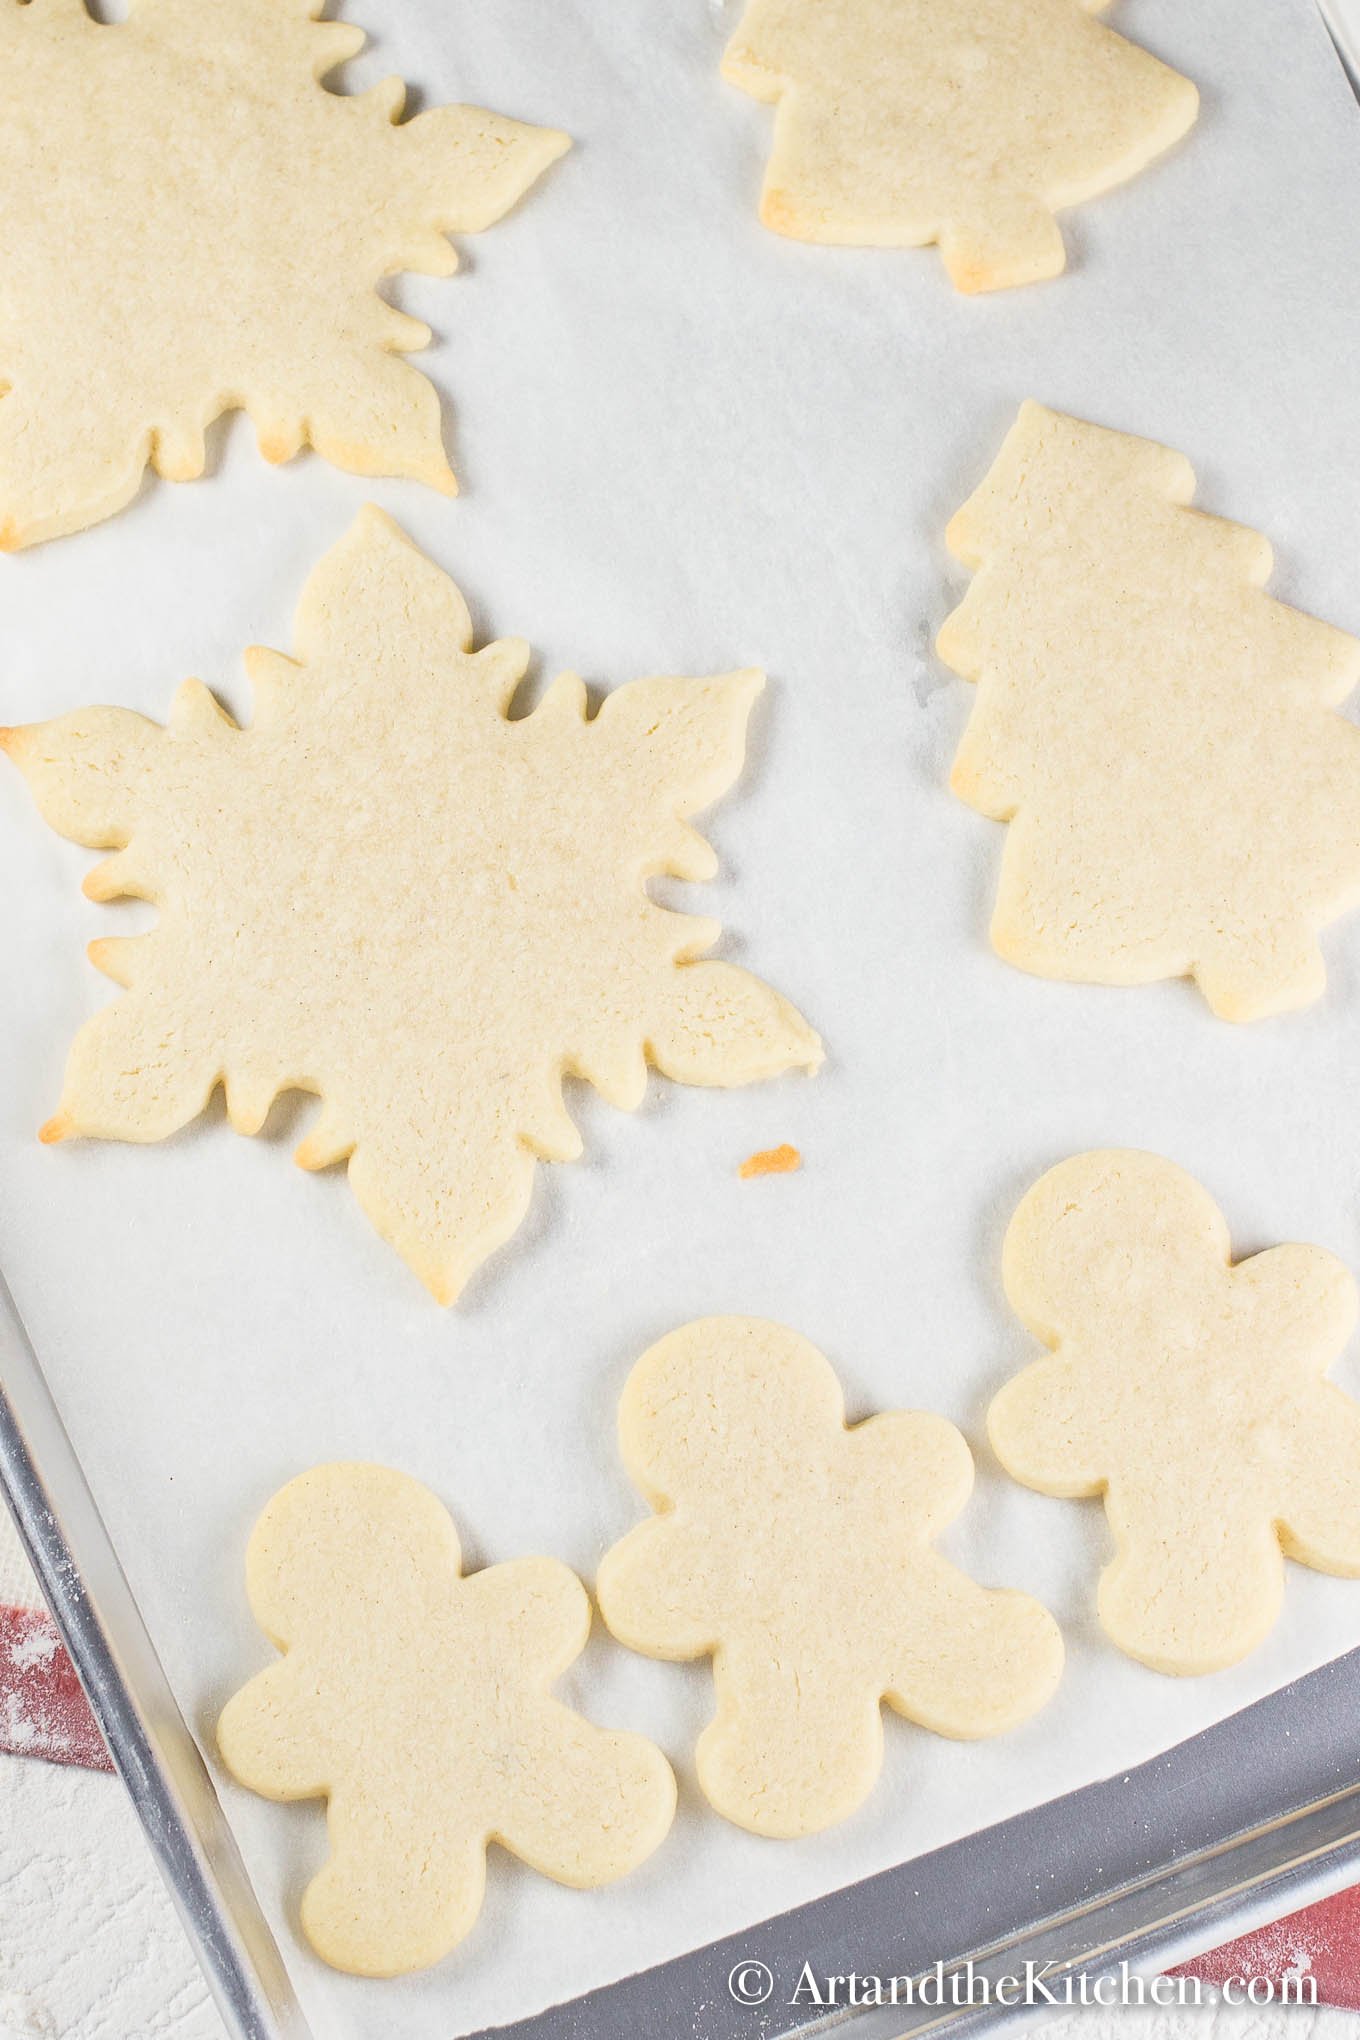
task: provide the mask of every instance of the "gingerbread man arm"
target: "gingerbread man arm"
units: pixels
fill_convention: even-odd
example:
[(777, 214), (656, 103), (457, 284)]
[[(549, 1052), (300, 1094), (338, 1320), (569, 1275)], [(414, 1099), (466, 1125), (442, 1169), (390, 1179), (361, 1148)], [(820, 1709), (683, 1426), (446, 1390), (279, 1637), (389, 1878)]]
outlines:
[(324, 1739), (318, 1733), (315, 1708), (315, 1675), (303, 1651), (296, 1651), (262, 1671), (230, 1699), (219, 1718), (217, 1733), (218, 1749), (230, 1773), (242, 1784), (268, 1798), (284, 1801), (320, 1796), (329, 1789), (333, 1759)]
[(1262, 1321), (1302, 1375), (1320, 1376), (1337, 1358), (1355, 1329), (1360, 1300), (1349, 1268), (1325, 1250), (1311, 1245), (1287, 1244), (1268, 1249), (1236, 1265), (1231, 1273), (1234, 1285), (1251, 1296)]
[(590, 1601), (580, 1581), (567, 1566), (552, 1558), (532, 1557), (497, 1563), (463, 1579), (460, 1588), (468, 1619), (483, 1633), (505, 1703), (512, 1705), (518, 1693), (542, 1692), (578, 1657), (587, 1640), (591, 1622)]
[(844, 1448), (857, 1480), (873, 1484), (883, 1515), (891, 1515), (900, 1526), (904, 1543), (915, 1547), (934, 1537), (961, 1513), (972, 1491), (974, 1475), (972, 1457), (963, 1436), (951, 1422), (930, 1412), (886, 1411), (862, 1421), (847, 1431)]
[(1066, 1352), (1034, 1361), (1000, 1389), (988, 1412), (988, 1433), (992, 1446), (1008, 1473), (1023, 1484), (1055, 1496), (1075, 1498), (1098, 1494), (1106, 1480), (1106, 1447), (1099, 1424), (1090, 1406), (1082, 1359)]
[(597, 1576), (596, 1593), (602, 1616), (613, 1635), (628, 1648), (661, 1658), (684, 1661), (712, 1652), (718, 1641), (696, 1535), (671, 1512), (641, 1523), (605, 1554)]

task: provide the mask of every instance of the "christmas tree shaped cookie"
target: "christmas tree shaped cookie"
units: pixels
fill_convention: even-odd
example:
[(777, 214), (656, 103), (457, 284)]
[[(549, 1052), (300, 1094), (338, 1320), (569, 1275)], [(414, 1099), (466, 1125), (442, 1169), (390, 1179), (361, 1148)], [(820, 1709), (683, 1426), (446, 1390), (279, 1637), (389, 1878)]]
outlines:
[(1194, 85), (1095, 20), (1106, 0), (774, 0), (751, 0), (722, 62), (725, 78), (758, 99), (777, 102), (774, 142), (761, 201), (761, 218), (774, 231), (808, 241), (879, 246), (938, 244), (954, 287), (970, 293), (1028, 283), (1061, 273), (1066, 251), (1054, 214), (1132, 177), (1189, 130), (1198, 108)]
[(1155, 444), (1079, 422), (1026, 402), (986, 480), (950, 523), (947, 541), (976, 577), (938, 636), (941, 657), (979, 690), (951, 775), (954, 791), (985, 814), (1009, 823), (991, 935), (998, 953), (1028, 972), (1122, 986), (1189, 974), (1220, 1017), (1243, 1021), (1300, 1006), (1321, 994), (1325, 975), (1317, 931), (1360, 899), (1360, 731), (1334, 712), (1360, 677), (1360, 644), (1267, 595), (1271, 548), (1257, 533), (1190, 508), (1195, 478), (1184, 457)]
[(349, 1180), (366, 1213), (443, 1302), (452, 1300), (473, 1270), (522, 1220), (537, 1158), (570, 1159), (582, 1145), (561, 1097), (564, 1074), (577, 1073), (624, 1110), (642, 1103), (649, 1063), (682, 1083), (734, 1086), (821, 1062), (819, 1039), (782, 998), (738, 966), (700, 958), (721, 932), (715, 922), (662, 910), (645, 892), (650, 875), (712, 878), (717, 859), (686, 820), (735, 780), (760, 673), (639, 680), (612, 693), (592, 720), (579, 678), (561, 675), (532, 714), (511, 720), (507, 711), (531, 655), (519, 639), (471, 651), (472, 627), (461, 593), (382, 513), (369, 508), (311, 576), (298, 614), (295, 659), (258, 649), (248, 655), (257, 713), (242, 730), (195, 680), (179, 690), (167, 729), (125, 710), (98, 708), (0, 735), (51, 825), (80, 843), (117, 851), (88, 877), (90, 897), (151, 899), (162, 911), (153, 933), (94, 943), (92, 960), (127, 991), (84, 1025), (71, 1051), (61, 1108), (43, 1135), (160, 1141), (197, 1116), (220, 1081), (235, 1128), (257, 1133), (280, 1089), (312, 1090), (324, 1103), (296, 1158), (311, 1170), (349, 1158)]
[(871, 1791), (882, 1760), (881, 1703), (943, 1735), (969, 1739), (1001, 1733), (1044, 1704), (1059, 1679), (1063, 1652), (1058, 1628), (1043, 1608), (1021, 1592), (983, 1589), (932, 1550), (932, 1541), (963, 1508), (972, 1486), (972, 1462), (962, 1436), (941, 1417), (898, 1411), (847, 1428), (837, 1377), (821, 1354), (791, 1330), (755, 1319), (717, 1318), (692, 1324), (663, 1339), (636, 1364), (619, 1411), (621, 1447), (630, 1474), (657, 1513), (606, 1554), (596, 1589), (606, 1624), (623, 1643), (649, 1655), (677, 1660), (712, 1654), (718, 1707), (696, 1750), (700, 1786), (720, 1814), (758, 1833), (791, 1838), (816, 1832), (849, 1815)]
[(675, 1783), (662, 1753), (638, 1734), (605, 1732), (551, 1695), (550, 1686), (581, 1654), (590, 1628), (590, 1602), (575, 1575), (552, 1558), (524, 1558), (463, 1576), (457, 1532), (441, 1502), (418, 1482), (376, 1465), (332, 1464), (299, 1476), (272, 1499), (254, 1530), (247, 1556), (247, 1586), (255, 1618), (284, 1656), (233, 1696), (217, 1725), (220, 1754), (237, 1781), (272, 1799), (327, 1798), (329, 1860), (302, 1897), (302, 1927), (318, 1954), (338, 1968), (374, 1977), (400, 1974), (437, 1962), (468, 1933), (481, 1909), (488, 1843), (494, 1840), (545, 1876), (582, 1889), (618, 1879), (662, 1842), (674, 1817)]
[(430, 330), (377, 296), (380, 280), (404, 269), (447, 275), (458, 263), (445, 234), (477, 232), (499, 219), (568, 145), (568, 137), (466, 106), (436, 108), (402, 123), (404, 88), (395, 77), (352, 97), (328, 91), (320, 81), (364, 45), (362, 30), (319, 18), (325, 0), (132, 0), (124, 22), (97, 24), (83, 0), (4, 0), (0, 7), (0, 183), (5, 190), (0, 345), (0, 547), (11, 549), (82, 528), (114, 513), (134, 495), (148, 462), (164, 478), (193, 479), (204, 471), (204, 429), (226, 409), (246, 409), (268, 460), (286, 461), (305, 444), (354, 473), (411, 476), (451, 492), (436, 390), (400, 356), (427, 345)]
[(1198, 1674), (1233, 1664), (1261, 1642), (1279, 1615), (1286, 1555), (1322, 1571), (1360, 1576), (1360, 1405), (1322, 1377), (1350, 1337), (1356, 1318), (1356, 1287), (1346, 1268), (1321, 1248), (1279, 1246), (1233, 1265), (1224, 1218), (1206, 1192), (1179, 1168), (1149, 1153), (1106, 1151), (1081, 1155), (1050, 1170), (1025, 1196), (1008, 1230), (1003, 1258), (1007, 1293), (1020, 1318), (1053, 1351), (1015, 1376), (994, 1401), (988, 1422), (994, 1448), (1013, 1477), (1045, 1493), (1068, 1497), (1103, 1495), (1117, 1554), (1100, 1579), (1101, 1623), (1118, 1647), (1163, 1673)]

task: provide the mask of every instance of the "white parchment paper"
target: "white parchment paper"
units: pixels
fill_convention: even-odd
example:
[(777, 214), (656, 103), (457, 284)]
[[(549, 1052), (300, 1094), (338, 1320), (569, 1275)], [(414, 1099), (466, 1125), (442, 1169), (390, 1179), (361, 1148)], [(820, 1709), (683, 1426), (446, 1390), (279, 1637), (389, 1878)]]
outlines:
[[(762, 662), (771, 673), (744, 782), (711, 819), (725, 875), (694, 902), (726, 919), (727, 947), (795, 999), (828, 1041), (826, 1072), (732, 1095), (655, 1084), (635, 1118), (578, 1094), (589, 1158), (540, 1175), (530, 1222), (445, 1315), (369, 1229), (338, 1174), (307, 1178), (287, 1158), (311, 1103), (285, 1102), (255, 1142), (210, 1117), (164, 1148), (36, 1146), (74, 1028), (109, 991), (81, 958), (84, 940), (147, 915), (89, 907), (76, 889), (87, 860), (37, 821), (17, 773), (0, 772), (0, 1223), (4, 1261), (182, 1703), (211, 1755), (215, 1710), (269, 1654), (244, 1605), (242, 1547), (258, 1508), (296, 1470), (333, 1456), (372, 1456), (420, 1475), (454, 1507), (471, 1564), (548, 1550), (592, 1576), (601, 1551), (641, 1513), (614, 1450), (614, 1405), (629, 1366), (658, 1334), (702, 1313), (735, 1310), (783, 1318), (821, 1344), (845, 1380), (851, 1412), (924, 1404), (960, 1422), (978, 1450), (978, 1494), (946, 1547), (982, 1579), (1032, 1589), (1065, 1624), (1070, 1669), (1050, 1709), (1002, 1742), (958, 1747), (891, 1718), (882, 1785), (855, 1819), (810, 1842), (762, 1843), (711, 1816), (694, 1787), (689, 1754), (711, 1705), (707, 1669), (647, 1663), (598, 1635), (566, 1689), (599, 1719), (652, 1733), (681, 1772), (681, 1810), (671, 1841), (625, 1884), (581, 1896), (498, 1858), (477, 1932), (436, 1972), (390, 1985), (329, 1974), (299, 1944), (295, 1905), (325, 1846), (319, 1810), (267, 1806), (222, 1780), (225, 1800), (319, 2035), (440, 2040), (586, 1990), (1144, 1758), (1360, 1641), (1360, 1586), (1292, 1569), (1282, 1622), (1245, 1666), (1195, 1683), (1160, 1679), (1102, 1643), (1092, 1597), (1107, 1540), (1099, 1507), (1046, 1501), (1006, 1482), (982, 1440), (987, 1399), (1032, 1350), (999, 1290), (999, 1240), (1022, 1190), (1054, 1160), (1101, 1142), (1149, 1146), (1185, 1164), (1221, 1199), (1240, 1253), (1297, 1237), (1360, 1263), (1360, 921), (1330, 936), (1328, 998), (1306, 1014), (1234, 1031), (1184, 985), (1116, 993), (1027, 980), (991, 955), (985, 933), (1002, 832), (948, 796), (944, 776), (970, 700), (929, 649), (963, 582), (940, 537), (1026, 395), (1186, 450), (1207, 507), (1264, 529), (1278, 546), (1277, 592), (1337, 624), (1360, 629), (1360, 118), (1309, 0), (1125, 0), (1116, 23), (1198, 81), (1204, 111), (1188, 141), (1146, 176), (1067, 220), (1072, 269), (1057, 283), (974, 302), (954, 296), (933, 252), (824, 251), (775, 239), (754, 216), (771, 116), (720, 83), (716, 63), (736, 12), (694, 0), (366, 0), (376, 44), (351, 82), (399, 69), (433, 101), (461, 97), (571, 130), (578, 145), (509, 223), (466, 245), (466, 273), (399, 293), (444, 336), (426, 363), (450, 401), (460, 500), (342, 476), (311, 457), (268, 471), (240, 420), (218, 436), (210, 479), (152, 486), (117, 521), (0, 564), (0, 712), (13, 722), (104, 699), (163, 715), (178, 679), (195, 672), (248, 714), (238, 654), (252, 640), (285, 647), (303, 577), (371, 495), (462, 582), (482, 634), (525, 634), (550, 672), (572, 664), (598, 683)], [(739, 1183), (740, 1158), (787, 1138), (807, 1155), (802, 1175)]]

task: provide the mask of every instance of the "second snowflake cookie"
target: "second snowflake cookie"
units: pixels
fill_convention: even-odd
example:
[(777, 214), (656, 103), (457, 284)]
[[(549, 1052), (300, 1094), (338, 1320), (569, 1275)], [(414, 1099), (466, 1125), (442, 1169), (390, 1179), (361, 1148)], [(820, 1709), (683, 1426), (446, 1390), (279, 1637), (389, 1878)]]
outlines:
[(650, 1656), (685, 1660), (711, 1654), (719, 1707), (697, 1750), (699, 1781), (714, 1808), (742, 1827), (779, 1838), (812, 1834), (849, 1815), (871, 1792), (882, 1760), (882, 1704), (945, 1736), (974, 1739), (1007, 1731), (1045, 1704), (1059, 1679), (1064, 1651), (1056, 1623), (1038, 1603), (1020, 1591), (983, 1589), (930, 1547), (967, 1501), (974, 1475), (968, 1447), (954, 1426), (934, 1415), (893, 1411), (847, 1427), (839, 1384), (826, 1358), (796, 1333), (767, 1321), (729, 1316), (693, 1323), (657, 1343), (632, 1370), (620, 1408), (620, 1441), (626, 1466), (657, 1514), (606, 1554), (596, 1588), (602, 1614), (618, 1640)]
[(61, 1108), (42, 1134), (157, 1142), (196, 1117), (220, 1081), (235, 1128), (258, 1133), (278, 1092), (297, 1087), (324, 1101), (296, 1159), (310, 1170), (348, 1159), (350, 1184), (369, 1218), (445, 1303), (524, 1217), (537, 1158), (572, 1159), (582, 1147), (561, 1092), (568, 1071), (626, 1110), (642, 1103), (649, 1064), (682, 1083), (730, 1087), (821, 1063), (819, 1038), (784, 999), (742, 968), (702, 956), (721, 932), (716, 923), (662, 909), (645, 891), (650, 875), (710, 879), (718, 860), (687, 821), (736, 779), (760, 672), (639, 680), (615, 690), (592, 719), (580, 678), (561, 674), (531, 715), (507, 714), (531, 655), (520, 639), (471, 650), (472, 626), (460, 590), (381, 513), (370, 508), (312, 574), (297, 617), (295, 659), (258, 648), (248, 656), (257, 716), (241, 730), (193, 680), (177, 694), (168, 730), (129, 711), (102, 707), (0, 735), (51, 825), (81, 844), (117, 850), (86, 882), (91, 898), (140, 897), (162, 909), (153, 933), (93, 944), (92, 960), (127, 990), (80, 1029), (69, 1060)]

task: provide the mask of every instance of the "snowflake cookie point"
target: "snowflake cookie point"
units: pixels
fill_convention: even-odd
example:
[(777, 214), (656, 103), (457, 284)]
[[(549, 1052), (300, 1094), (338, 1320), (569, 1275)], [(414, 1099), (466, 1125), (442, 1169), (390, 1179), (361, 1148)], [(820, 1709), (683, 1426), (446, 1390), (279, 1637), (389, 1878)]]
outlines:
[(933, 1551), (932, 1538), (964, 1508), (973, 1480), (972, 1457), (956, 1428), (935, 1415), (897, 1411), (847, 1426), (839, 1380), (822, 1354), (794, 1331), (757, 1318), (712, 1318), (679, 1329), (644, 1354), (628, 1379), (620, 1405), (620, 1446), (626, 1466), (655, 1513), (605, 1555), (596, 1588), (605, 1624), (629, 1647), (660, 1658), (712, 1657), (717, 1709), (696, 1750), (700, 1785), (721, 1815), (757, 1833), (785, 1839), (816, 1832), (851, 1814), (872, 1789), (882, 1761), (882, 1704), (943, 1735), (969, 1737), (997, 1734), (1027, 1718), (1050, 1697), (1062, 1669), (1062, 1640), (1052, 1617), (1026, 1594), (981, 1588)]
[(1199, 97), (1191, 83), (1099, 22), (1080, 0), (973, 0), (965, 14), (950, 0), (903, 8), (893, 0), (855, 0), (835, 10), (808, 0), (750, 0), (720, 66), (725, 80), (761, 102), (776, 102), (774, 136), (760, 202), (762, 223), (792, 238), (842, 245), (900, 247), (937, 243), (951, 282), (967, 294), (1012, 287), (1059, 275), (1067, 258), (1055, 212), (1099, 195), (1136, 175), (1183, 136), (1195, 119)]
[(405, 475), (452, 493), (436, 390), (403, 356), (428, 343), (429, 331), (378, 295), (384, 279), (409, 268), (448, 275), (457, 265), (448, 234), (475, 233), (499, 220), (569, 146), (569, 138), (469, 106), (438, 107), (401, 121), (402, 88), (392, 80), (358, 96), (330, 90), (321, 80), (363, 42), (361, 31), (261, 0), (154, 0), (113, 25), (9, 0), (0, 15), (4, 94), (24, 115), (0, 124), (0, 171), (10, 195), (5, 335), (0, 354), (0, 535), (10, 549), (83, 528), (124, 507), (149, 469), (175, 481), (203, 473), (205, 428), (228, 408), (248, 411), (267, 460), (287, 460), (305, 445), (355, 473)]
[(444, 1957), (474, 1925), (482, 1901), (487, 1846), (494, 1840), (540, 1873), (579, 1889), (608, 1883), (634, 1869), (661, 1844), (674, 1818), (675, 1779), (661, 1751), (637, 1734), (601, 1730), (549, 1690), (585, 1647), (590, 1623), (589, 1599), (575, 1574), (553, 1558), (516, 1559), (464, 1575), (456, 1527), (442, 1503), (418, 1482), (379, 1466), (343, 1463), (316, 1468), (287, 1484), (266, 1507), (247, 1547), (247, 1590), (254, 1617), (282, 1657), (227, 1702), (216, 1736), (225, 1767), (245, 1787), (276, 1800), (327, 1797), (330, 1858), (303, 1895), (303, 1930), (323, 1960), (352, 1973), (389, 1977), (428, 1966)]
[(198, 1115), (220, 1082), (236, 1129), (257, 1132), (280, 1091), (314, 1092), (322, 1105), (296, 1156), (305, 1170), (344, 1161), (359, 1206), (444, 1303), (523, 1219), (538, 1159), (570, 1160), (582, 1147), (561, 1092), (565, 1076), (577, 1073), (625, 1110), (641, 1103), (649, 1064), (676, 1081), (722, 1088), (818, 1066), (820, 1040), (782, 995), (734, 964), (706, 957), (720, 924), (664, 909), (646, 891), (649, 875), (711, 876), (713, 854), (689, 823), (739, 776), (759, 672), (636, 681), (615, 689), (591, 718), (580, 679), (563, 675), (528, 716), (509, 716), (530, 652), (517, 638), (474, 649), (470, 612), (458, 588), (384, 513), (368, 508), (309, 576), (298, 608), (293, 656), (253, 648), (254, 721), (240, 728), (198, 681), (177, 691), (166, 728), (123, 709), (91, 709), (10, 734), (5, 744), (49, 824), (78, 842), (115, 853), (90, 874), (91, 897), (153, 900), (161, 917), (149, 934), (97, 942), (91, 960), (128, 989), (77, 1033), (60, 1108), (71, 1131), (131, 1141), (159, 1141)]
[(949, 546), (974, 574), (968, 591), (938, 632), (940, 657), (979, 690), (950, 774), (954, 792), (985, 815), (1007, 823), (991, 935), (996, 952), (1021, 969), (1058, 979), (1127, 986), (1190, 977), (1219, 1017), (1240, 1022), (1285, 1012), (1318, 998), (1325, 983), (1319, 931), (1360, 902), (1360, 732), (1335, 710), (1360, 675), (1360, 644), (1343, 632), (1289, 608), (1264, 590), (1271, 550), (1261, 536), (1193, 507), (1194, 470), (1176, 451), (1060, 414), (1026, 402), (984, 480), (948, 525)]
[(1360, 1406), (1323, 1377), (1357, 1322), (1357, 1286), (1346, 1267), (1319, 1247), (1283, 1245), (1233, 1263), (1226, 1221), (1208, 1193), (1187, 1173), (1155, 1155), (1111, 1149), (1078, 1156), (1050, 1170), (1024, 1197), (1008, 1230), (1003, 1259), (1005, 1289), (1019, 1317), (1050, 1350), (1007, 1383), (993, 1402), (987, 1425), (996, 1454), (1015, 1479), (1042, 1492), (1069, 1499), (1101, 1495), (1116, 1547), (1097, 1594), (1101, 1623), (1118, 1647), (1159, 1672), (1192, 1676), (1238, 1663), (1264, 1638), (1280, 1611), (1286, 1554), (1323, 1571), (1360, 1576)]

